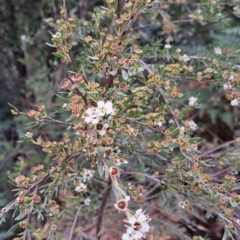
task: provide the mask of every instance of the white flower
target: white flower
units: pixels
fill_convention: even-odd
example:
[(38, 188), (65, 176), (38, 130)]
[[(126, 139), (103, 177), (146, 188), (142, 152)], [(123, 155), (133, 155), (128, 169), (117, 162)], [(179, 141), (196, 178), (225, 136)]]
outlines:
[(233, 80), (234, 78), (234, 76), (232, 74), (229, 79), (229, 80)]
[(89, 198), (87, 198), (84, 200), (84, 204), (88, 206), (89, 206), (91, 201)]
[(123, 164), (127, 164), (128, 162), (128, 161), (122, 158), (120, 158), (116, 155), (115, 154), (112, 158), (113, 162), (118, 166), (122, 165)]
[(186, 62), (190, 60), (191, 59), (187, 56), (189, 55), (184, 54), (183, 57), (183, 61)]
[(228, 82), (224, 84), (223, 85), (223, 89), (225, 90), (233, 88), (232, 87), (230, 83)]
[(108, 127), (109, 129), (109, 124), (106, 123), (102, 125), (101, 123), (97, 125), (97, 129), (100, 136), (102, 136), (106, 134)]
[(83, 176), (83, 181), (86, 182), (86, 180), (89, 180), (94, 177), (93, 176), (94, 171), (89, 169), (84, 168), (84, 170), (82, 174)]
[(76, 193), (77, 192), (84, 193), (86, 191), (87, 187), (85, 184), (81, 183), (75, 188)]
[(170, 44), (166, 44), (165, 47), (166, 49), (170, 49), (171, 47), (171, 45)]
[(99, 101), (97, 104), (97, 109), (99, 113), (99, 116), (103, 116), (107, 114), (108, 115), (113, 115), (114, 111), (113, 108), (113, 104), (109, 101), (108, 100), (105, 104), (104, 101)]
[(25, 41), (26, 40), (26, 36), (25, 35), (21, 35), (20, 37), (21, 41)]
[(233, 99), (231, 102), (231, 106), (238, 106), (238, 102), (239, 104), (238, 99)]
[(188, 124), (191, 130), (196, 130), (198, 126), (197, 125), (193, 120), (190, 120), (189, 122), (188, 120)]
[[(108, 115), (108, 117), (114, 114), (113, 104), (109, 101), (106, 102), (106, 103), (103, 101), (98, 101), (97, 103), (97, 107), (88, 108), (81, 117), (84, 118), (84, 119), (86, 123), (91, 123), (95, 125), (99, 123), (105, 115)], [(109, 127), (105, 127), (105, 129), (101, 132), (98, 134), (103, 135), (106, 133), (106, 129)]]
[(64, 103), (62, 106), (62, 108), (66, 108), (67, 107), (67, 103)]
[(32, 132), (28, 132), (24, 135), (27, 136), (25, 137), (32, 138), (33, 134)]
[(175, 123), (174, 119), (169, 119), (168, 123), (169, 121), (169, 124), (175, 124)]
[(180, 134), (183, 135), (185, 131), (185, 127), (181, 126), (183, 127), (180, 127)]
[(88, 108), (83, 115), (82, 118), (84, 118), (85, 122), (87, 123), (91, 123), (95, 125), (99, 123), (100, 119), (100, 117), (99, 112), (95, 109), (97, 108)]
[(156, 119), (158, 120), (155, 120), (154, 124), (159, 126), (160, 128), (163, 124), (160, 120)]
[(125, 234), (123, 234), (122, 239), (123, 240), (139, 240), (143, 238), (145, 238), (145, 233), (149, 231), (150, 229), (150, 227), (148, 223), (151, 219), (146, 215), (143, 213), (142, 209), (138, 209), (133, 217), (129, 218), (129, 220), (123, 220), (126, 222), (129, 224), (130, 224), (130, 226), (126, 226), (127, 228), (127, 230)]
[(222, 51), (220, 47), (216, 47), (215, 49), (214, 47), (214, 51), (216, 55), (222, 55)]
[(193, 97), (191, 97), (187, 100), (189, 100), (189, 105), (192, 106), (196, 105), (197, 103), (198, 98), (197, 100), (197, 98), (192, 96)]
[(114, 205), (115, 208), (120, 211), (126, 211), (128, 207), (128, 203), (130, 199), (130, 197), (128, 196), (126, 196), (125, 199), (121, 199), (116, 203)]
[(113, 107), (113, 106), (112, 102), (108, 101), (105, 103), (106, 114), (108, 114), (109, 116), (109, 114), (113, 115), (114, 112)]

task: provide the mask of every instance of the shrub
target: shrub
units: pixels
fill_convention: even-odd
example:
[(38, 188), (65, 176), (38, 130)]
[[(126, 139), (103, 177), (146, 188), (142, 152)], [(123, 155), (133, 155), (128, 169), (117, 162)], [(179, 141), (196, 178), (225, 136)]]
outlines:
[[(218, 1), (204, 1), (197, 3), (183, 1), (168, 1), (138, 0), (132, 1), (106, 0), (105, 7), (96, 7), (90, 21), (84, 23), (87, 30), (79, 31), (82, 21), (75, 16), (68, 14), (64, 2), (55, 33), (51, 32), (52, 42), (49, 46), (54, 48), (53, 55), (68, 64), (68, 71), (60, 85), (61, 90), (57, 93), (62, 102), (55, 113), (69, 115), (65, 121), (58, 119), (42, 105), (25, 113), (10, 104), (13, 115), (26, 117), (33, 121), (33, 125), (43, 128), (46, 123), (65, 127), (60, 141), (45, 139), (30, 132), (25, 133), (21, 141), (34, 144), (49, 156), (47, 163), (33, 166), (29, 172), (18, 174), (9, 179), (16, 188), (16, 199), (1, 210), (1, 221), (5, 220), (5, 215), (14, 209), (13, 215), (17, 223), (9, 231), (13, 231), (20, 227), (22, 231), (16, 239), (72, 239), (76, 238), (95, 239), (89, 232), (95, 227), (96, 240), (111, 236), (115, 239), (131, 240), (138, 239), (167, 239), (175, 237), (182, 239), (201, 239), (211, 237), (206, 225), (206, 219), (215, 218), (224, 226), (223, 240), (229, 237), (233, 239), (240, 223), (236, 210), (240, 200), (238, 193), (238, 150), (240, 140), (237, 138), (209, 149), (207, 139), (200, 135), (209, 127), (201, 116), (208, 114), (214, 123), (217, 114), (232, 129), (232, 109), (238, 115), (237, 111), (239, 102), (239, 71), (237, 51), (238, 45), (229, 45), (218, 37), (222, 30), (208, 30), (213, 26), (235, 25), (233, 18), (238, 18), (240, 10), (237, 4)], [(207, 30), (212, 39), (220, 39), (217, 45), (213, 40), (193, 35)], [(183, 46), (191, 43), (193, 48)], [(227, 100), (222, 99), (223, 91)], [(213, 92), (213, 97), (205, 98)], [(221, 103), (225, 108), (224, 112), (222, 105), (215, 109)], [(227, 14), (229, 7), (232, 14)], [(158, 39), (150, 38), (158, 35)], [(81, 47), (75, 46), (81, 43)]]

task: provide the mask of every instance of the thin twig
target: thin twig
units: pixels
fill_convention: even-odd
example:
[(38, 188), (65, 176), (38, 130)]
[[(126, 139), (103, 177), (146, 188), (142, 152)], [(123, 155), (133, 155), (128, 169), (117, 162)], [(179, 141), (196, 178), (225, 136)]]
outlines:
[(161, 181), (160, 180), (155, 178), (155, 177), (150, 176), (150, 175), (138, 172), (125, 172), (126, 174), (130, 174), (134, 175), (143, 176), (147, 178), (151, 179), (159, 183), (161, 183)]
[(159, 222), (174, 230), (176, 232), (183, 236), (185, 240), (186, 239), (190, 240), (192, 239), (178, 229), (174, 227), (174, 226), (170, 224), (165, 221), (161, 220), (157, 218), (152, 218), (152, 220)]
[(111, 187), (110, 189), (111, 183), (110, 178), (108, 184), (107, 189), (104, 190), (103, 196), (102, 200), (101, 205), (98, 211), (98, 215), (96, 229), (97, 239), (100, 240), (101, 238), (101, 231), (102, 219), (105, 206), (107, 202), (108, 196), (109, 198)]
[(212, 153), (220, 149), (228, 146), (236, 142), (236, 139), (229, 141), (218, 146), (214, 148), (204, 152), (199, 155), (202, 157), (207, 156)]
[[(58, 165), (52, 169), (43, 177), (29, 187), (21, 196), (23, 196), (23, 197), (27, 195), (27, 194), (31, 192), (31, 190), (36, 188), (39, 184), (54, 172), (62, 166), (62, 164), (61, 164), (59, 165)], [(16, 199), (15, 201), (13, 201), (6, 209), (5, 207), (0, 210), (0, 213), (4, 214), (11, 210), (17, 203)], [(75, 159), (82, 153), (79, 153), (75, 154), (69, 157), (67, 161), (69, 161), (73, 159)]]
[(71, 230), (70, 234), (68, 238), (68, 240), (71, 240), (72, 238), (73, 233), (76, 225), (79, 214), (83, 206), (81, 205), (80, 205), (75, 216), (73, 224)]
[[(176, 117), (175, 116), (174, 112), (172, 108), (169, 103), (168, 99), (165, 96), (164, 92), (162, 88), (159, 88), (159, 90), (165, 102), (168, 106), (168, 108), (171, 113), (173, 118), (176, 125), (180, 130), (181, 126)], [(140, 60), (141, 64), (145, 66), (146, 70), (150, 73), (152, 73), (152, 71), (146, 63), (142, 60)], [(182, 155), (191, 162), (193, 162), (193, 159), (183, 152), (181, 148), (179, 148), (181, 152)]]

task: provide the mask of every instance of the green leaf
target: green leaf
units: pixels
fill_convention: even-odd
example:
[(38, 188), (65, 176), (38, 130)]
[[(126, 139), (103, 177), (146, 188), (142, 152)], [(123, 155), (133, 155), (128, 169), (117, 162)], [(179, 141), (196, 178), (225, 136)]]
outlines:
[(117, 74), (117, 70), (113, 70), (109, 72), (112, 76), (115, 76)]
[(13, 232), (17, 229), (19, 228), (19, 223), (18, 223), (14, 225), (7, 231), (9, 232)]
[(177, 128), (175, 129), (171, 132), (171, 135), (178, 135), (180, 133), (180, 129)]
[(13, 236), (13, 233), (11, 232), (1, 232), (0, 235), (0, 239), (2, 240), (6, 240)]
[[(167, 158), (159, 154), (155, 155), (160, 159), (164, 161), (167, 161)], [(161, 151), (162, 151), (162, 150), (161, 149)], [(168, 150), (168, 152), (169, 152), (169, 151)]]
[(118, 65), (117, 62), (113, 60), (109, 60), (108, 62), (110, 66), (115, 67), (119, 66)]
[[(166, 153), (170, 153), (169, 149), (167, 148), (163, 148), (165, 149), (161, 149), (161, 152)], [(167, 159), (166, 158), (166, 160), (167, 160)]]
[(110, 98), (115, 91), (115, 88), (109, 88), (109, 89), (106, 94), (106, 97), (107, 99)]
[(129, 77), (127, 72), (123, 69), (122, 70), (122, 76), (125, 81), (127, 81)]
[(100, 160), (99, 159), (97, 165), (100, 176), (103, 176), (104, 172), (103, 169), (103, 162)]
[(224, 236), (223, 234), (222, 240), (227, 240), (229, 235), (229, 231), (228, 231), (227, 227), (225, 227)]
[(83, 39), (81, 38), (79, 38), (80, 41), (85, 47), (90, 48), (90, 44)]
[(13, 179), (9, 174), (8, 177), (11, 183), (15, 185), (17, 185), (17, 181), (16, 183), (15, 179)]
[(216, 123), (216, 118), (219, 114), (219, 110), (217, 109), (210, 109), (207, 111), (213, 125), (214, 124)]
[(47, 153), (51, 151), (50, 149), (44, 148), (43, 147), (42, 151)]
[(141, 58), (146, 55), (147, 50), (148, 52), (149, 44), (147, 44), (144, 48), (141, 55), (140, 54), (140, 58)]
[(8, 105), (12, 107), (14, 110), (18, 111), (18, 109), (14, 106), (8, 102)]
[(109, 172), (108, 171), (104, 171), (105, 173), (105, 179), (108, 179), (109, 177)]
[(232, 200), (230, 200), (230, 203), (232, 207), (237, 207), (238, 205), (238, 203), (236, 201)]
[(21, 221), (27, 217), (21, 214), (19, 215), (15, 218), (16, 221), (21, 220)]
[(69, 101), (69, 99), (62, 96), (56, 93), (55, 95), (58, 97), (67, 101)]
[(106, 151), (112, 149), (110, 147), (106, 147), (98, 146), (98, 151), (101, 153), (105, 153)]
[(233, 113), (231, 112), (224, 112), (219, 114), (220, 119), (228, 125), (231, 130), (233, 130)]
[(158, 134), (156, 134), (154, 140), (155, 141), (159, 141), (160, 137), (160, 135)]
[(75, 117), (71, 115), (71, 116), (66, 119), (66, 122), (69, 122), (73, 120), (74, 118)]
[(194, 144), (192, 143), (197, 143), (201, 141), (201, 138), (199, 137), (194, 137), (196, 138), (191, 138), (189, 141), (189, 143)]
[(96, 33), (97, 40), (98, 39), (100, 39), (100, 32), (97, 28)]
[(63, 56), (63, 54), (61, 53), (54, 52), (52, 53), (55, 57), (62, 58)]
[(118, 193), (113, 185), (112, 188), (114, 194), (116, 198), (119, 198)]
[(45, 44), (49, 46), (49, 47), (56, 48), (56, 46), (52, 44), (46, 42)]
[(86, 57), (92, 60), (99, 60), (99, 58), (97, 57), (87, 55), (89, 56)]

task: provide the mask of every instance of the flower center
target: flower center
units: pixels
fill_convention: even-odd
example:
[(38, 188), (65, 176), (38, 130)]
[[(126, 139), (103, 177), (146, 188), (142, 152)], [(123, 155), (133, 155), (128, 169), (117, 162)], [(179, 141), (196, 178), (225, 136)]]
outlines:
[(134, 230), (140, 230), (142, 228), (141, 223), (137, 222), (135, 222), (134, 225)]
[(110, 149), (106, 151), (105, 153), (108, 157), (111, 153), (111, 150)]
[(100, 122), (99, 125), (98, 123), (96, 127), (97, 129), (98, 130), (102, 130), (103, 126)]
[(124, 201), (119, 201), (118, 204), (117, 204), (119, 209), (125, 209), (126, 205), (126, 202)]

